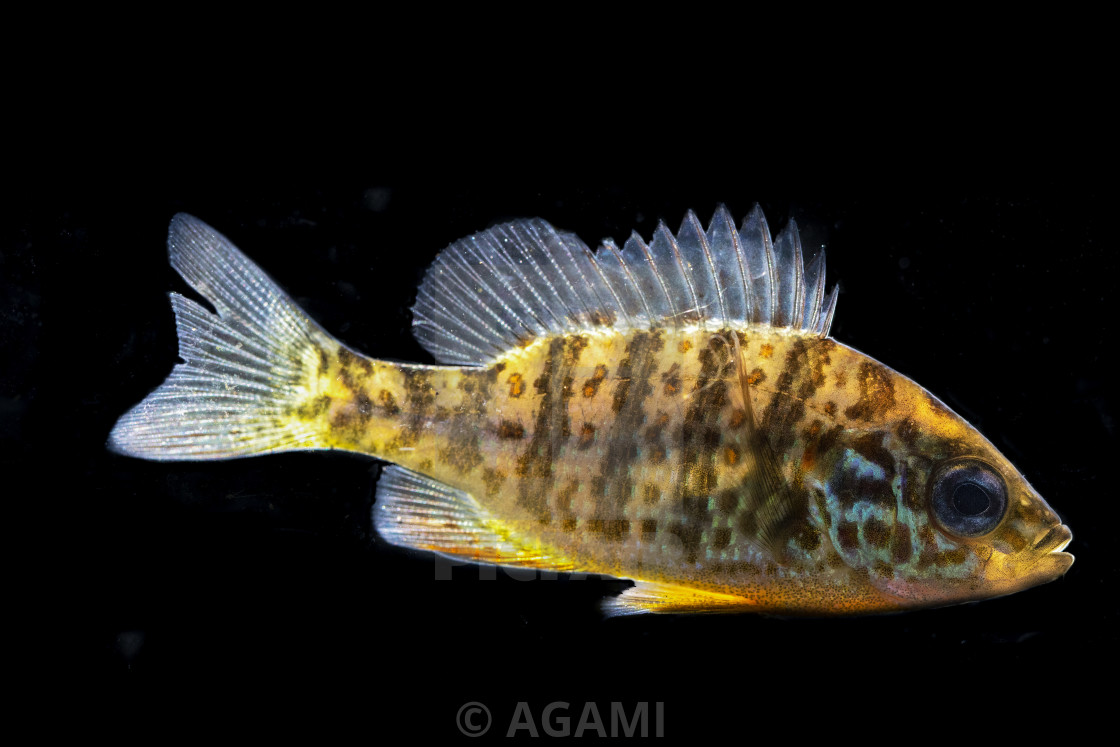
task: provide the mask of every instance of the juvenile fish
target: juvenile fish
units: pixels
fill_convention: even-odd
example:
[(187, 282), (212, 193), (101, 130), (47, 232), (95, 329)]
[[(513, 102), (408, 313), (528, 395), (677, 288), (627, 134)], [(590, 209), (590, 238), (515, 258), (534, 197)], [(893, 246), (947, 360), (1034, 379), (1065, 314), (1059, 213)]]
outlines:
[(608, 240), (594, 253), (580, 240), (538, 219), (509, 222), (456, 242), (439, 254), (421, 284), (413, 311), (415, 336), (441, 365), (404, 364), (368, 358), (333, 339), (223, 236), (192, 216), (175, 215), (168, 234), (171, 264), (218, 312), (172, 293), (182, 360), (163, 384), (116, 423), (109, 445), (120, 453), (156, 460), (224, 459), (293, 450), (342, 449), (390, 462), (379, 478), (373, 520), (383, 540), (480, 563), (604, 574), (635, 581), (635, 586), (605, 604), (608, 613), (754, 611), (824, 615), (878, 612), (950, 604), (1007, 594), (1058, 578), (1072, 565), (1071, 532), (1007, 459), (965, 421), (914, 382), (828, 336), (838, 294), (825, 292), (824, 252), (806, 260), (793, 222), (774, 240), (757, 206), (738, 228), (721, 206), (705, 230), (690, 211), (675, 236), (661, 223), (648, 244), (635, 233), (621, 248)]

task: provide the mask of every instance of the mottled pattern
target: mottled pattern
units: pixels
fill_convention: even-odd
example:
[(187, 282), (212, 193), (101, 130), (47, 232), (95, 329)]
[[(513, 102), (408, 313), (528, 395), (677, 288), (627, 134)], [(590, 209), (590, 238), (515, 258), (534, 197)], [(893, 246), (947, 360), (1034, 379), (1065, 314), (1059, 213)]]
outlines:
[(334, 341), (224, 237), (190, 216), (177, 215), (168, 231), (170, 263), (214, 308), (172, 294), (182, 360), (161, 387), (120, 419), (109, 438), (117, 452), (157, 459), (219, 459), (306, 448), (344, 448), (393, 462), (379, 483), (375, 525), (387, 541), (483, 562), (612, 574), (639, 582), (613, 603), (616, 610), (711, 611), (748, 608), (811, 613), (850, 613), (944, 604), (1004, 594), (1053, 579), (1070, 567), (1069, 531), (1014, 467), (974, 429), (916, 384), (872, 359), (827, 338), (837, 291), (825, 298), (823, 256), (805, 257), (793, 222), (773, 240), (757, 205), (738, 230), (721, 207), (705, 232), (690, 212), (676, 237), (662, 224), (649, 245), (634, 234), (621, 249), (608, 242), (597, 253), (538, 219), (503, 224), (452, 245), (440, 255), (422, 282), (414, 312), (414, 333), (437, 359), (465, 367), (398, 364), (365, 358)]
[[(962, 583), (975, 576), (993, 552), (946, 536), (928, 516), (925, 479), (939, 458), (990, 447), (953, 414), (909, 380), (834, 341), (766, 329), (736, 331), (742, 366), (736, 365), (728, 331), (662, 330), (621, 333), (610, 330), (535, 340), (485, 368), (426, 367), (370, 361), (343, 349), (323, 351), (317, 387), (292, 416), (324, 423), (334, 447), (364, 452), (396, 463), (472, 494), (512, 533), (556, 549), (577, 568), (740, 596), (763, 608), (824, 612), (888, 609), (902, 605), (899, 586)], [(1010, 553), (1022, 552), (1031, 539), (1012, 520), (999, 532), (998, 547)], [(768, 459), (776, 466), (784, 497), (780, 511), (757, 475)]]

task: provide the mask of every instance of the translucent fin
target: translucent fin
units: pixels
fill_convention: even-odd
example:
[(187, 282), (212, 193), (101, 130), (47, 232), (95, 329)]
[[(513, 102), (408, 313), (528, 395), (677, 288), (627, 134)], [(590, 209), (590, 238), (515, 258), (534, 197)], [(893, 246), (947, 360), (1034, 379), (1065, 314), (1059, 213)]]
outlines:
[(754, 605), (750, 599), (739, 596), (647, 581), (637, 581), (635, 586), (625, 590), (621, 595), (603, 601), (603, 611), (608, 617), (651, 613), (716, 613), (741, 612)]
[(775, 292), (778, 272), (769, 227), (760, 207), (756, 205), (744, 220), (739, 232), (739, 244), (742, 254), (741, 261), (747, 270), (748, 291), (751, 295), (753, 307), (753, 315), (748, 321), (763, 325), (779, 326), (776, 322), (776, 305)]
[(705, 232), (694, 213), (688, 212), (675, 236), (662, 222), (648, 244), (635, 232), (620, 249), (608, 240), (593, 254), (577, 236), (558, 232), (541, 219), (521, 220), (500, 225), (452, 244), (438, 256), (423, 279), (414, 308), (414, 335), (442, 364), (484, 364), (529, 339), (608, 326), (625, 329), (699, 324), (711, 328), (771, 325), (827, 336), (833, 307), (824, 296), (824, 253), (805, 262), (796, 225), (792, 220), (774, 243), (763, 213), (756, 205), (737, 232), (728, 210), (720, 205)]
[(775, 312), (771, 325), (778, 327), (800, 328), (803, 309), (804, 283), (804, 267), (800, 240), (795, 221), (791, 220), (773, 244), (775, 260), (775, 272), (772, 277), (773, 290), (775, 301)]
[(375, 505), (373, 509), (374, 524), (381, 538), (394, 545), (435, 552), (471, 562), (566, 571), (575, 570), (573, 563), (554, 550), (538, 543), (523, 541), (510, 527), (495, 519), (467, 493), (417, 473), (398, 466), (389, 466), (383, 470), (377, 485)]
[(284, 412), (309, 395), (308, 387), (319, 364), (321, 350), (339, 346), (295, 305), (269, 278), (226, 239), (203, 222), (181, 213), (171, 220), (168, 243), (171, 264), (185, 280), (215, 307), (217, 314), (178, 294), (170, 294), (179, 338), (179, 355), (186, 363), (177, 364), (165, 382), (119, 420), (110, 434), (109, 447), (122, 454), (156, 460), (193, 460), (233, 458), (283, 450), (317, 448), (320, 435), (308, 424), (293, 420)]

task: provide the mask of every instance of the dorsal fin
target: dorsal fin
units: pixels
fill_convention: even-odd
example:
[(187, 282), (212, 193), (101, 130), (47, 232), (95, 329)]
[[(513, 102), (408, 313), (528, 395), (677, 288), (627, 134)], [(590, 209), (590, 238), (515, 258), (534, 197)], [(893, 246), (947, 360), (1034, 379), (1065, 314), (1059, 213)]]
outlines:
[(791, 221), (774, 242), (761, 209), (756, 205), (737, 231), (726, 207), (719, 206), (705, 232), (691, 210), (675, 235), (661, 222), (648, 244), (634, 232), (621, 249), (608, 239), (594, 254), (576, 235), (559, 232), (540, 218), (504, 223), (456, 242), (442, 252), (427, 271), (414, 306), (414, 335), (442, 364), (485, 364), (527, 339), (609, 326), (626, 330), (701, 325), (710, 329), (766, 325), (827, 337), (836, 303), (836, 289), (824, 297), (825, 264), (823, 250), (806, 264), (795, 221)]

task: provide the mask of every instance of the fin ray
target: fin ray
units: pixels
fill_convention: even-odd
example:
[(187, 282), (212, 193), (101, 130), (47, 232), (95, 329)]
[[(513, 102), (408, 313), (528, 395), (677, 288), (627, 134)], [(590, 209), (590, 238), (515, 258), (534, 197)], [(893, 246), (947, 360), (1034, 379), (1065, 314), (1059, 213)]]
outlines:
[(470, 494), (400, 466), (393, 465), (384, 468), (377, 484), (375, 504), (373, 510), (374, 525), (382, 538), (394, 545), (435, 552), (476, 563), (538, 568), (562, 571), (577, 570), (572, 562), (553, 549), (541, 544), (517, 538), (513, 532), (507, 532)]
[(110, 435), (109, 446), (119, 453), (156, 460), (224, 459), (278, 451), (321, 447), (320, 434), (311, 425), (293, 420), (286, 413), (293, 402), (306, 395), (310, 374), (319, 364), (320, 350), (338, 346), (282, 290), (223, 236), (196, 218), (180, 213), (171, 220), (168, 242), (171, 264), (188, 283), (214, 306), (216, 314), (194, 301), (174, 292), (170, 295), (179, 341), (179, 355), (185, 362), (176, 365), (164, 383), (118, 420)]
[(746, 597), (650, 581), (637, 581), (635, 586), (625, 590), (620, 595), (604, 600), (601, 608), (608, 617), (653, 613), (716, 613), (739, 612), (755, 603)]
[(594, 253), (574, 234), (559, 232), (540, 218), (504, 223), (453, 243), (438, 256), (424, 277), (414, 308), (413, 334), (442, 364), (483, 365), (530, 339), (556, 334), (579, 333), (605, 325), (627, 329), (700, 324), (709, 328), (764, 326), (782, 327), (826, 337), (835, 307), (836, 293), (824, 296), (824, 252), (805, 258), (796, 224), (792, 220), (774, 241), (761, 210), (756, 204), (737, 231), (726, 208), (721, 204), (704, 232), (694, 213), (688, 211), (676, 235), (660, 222), (649, 245), (634, 232), (621, 248), (608, 239)]

